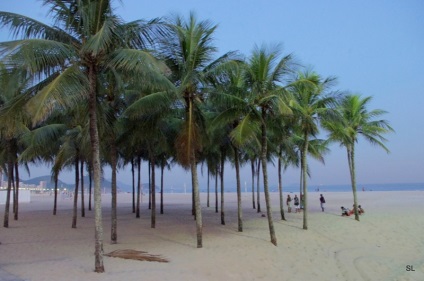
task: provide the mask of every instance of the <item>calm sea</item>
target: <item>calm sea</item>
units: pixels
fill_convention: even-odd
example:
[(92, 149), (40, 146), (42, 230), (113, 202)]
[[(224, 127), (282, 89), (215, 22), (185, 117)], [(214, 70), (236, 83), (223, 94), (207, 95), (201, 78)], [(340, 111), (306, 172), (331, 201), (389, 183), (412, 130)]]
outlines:
[[(357, 184), (357, 191), (362, 191), (363, 189), (366, 191), (424, 191), (424, 183), (398, 183), (394, 184)], [(351, 192), (351, 185), (312, 185), (308, 187), (309, 192)], [(288, 185), (283, 187), (283, 192), (299, 192), (299, 186), (295, 185)], [(224, 188), (226, 192), (236, 192), (236, 188), (228, 186)], [(251, 192), (251, 187), (247, 186), (247, 187), (242, 186), (242, 192)], [(277, 186), (271, 186), (269, 191), (276, 192), (278, 191)], [(180, 190), (174, 189), (173, 192), (178, 193), (184, 192), (184, 190)], [(202, 187), (200, 192), (207, 192), (206, 188)], [(211, 185), (210, 192), (214, 192), (214, 185)], [(191, 192), (189, 188), (187, 188), (187, 192)], [(261, 188), (262, 191), (262, 185)], [(256, 192), (256, 186), (255, 189)]]
[[(399, 183), (395, 184), (357, 184), (357, 191), (363, 191), (361, 190), (370, 191), (424, 191), (424, 183)], [(307, 189), (311, 192), (320, 190), (318, 191), (337, 192), (347, 192), (352, 191), (351, 185), (323, 185), (319, 186), (311, 186)], [(298, 191), (299, 187), (292, 186), (287, 188), (287, 191)], [(293, 190), (290, 189), (293, 188)]]

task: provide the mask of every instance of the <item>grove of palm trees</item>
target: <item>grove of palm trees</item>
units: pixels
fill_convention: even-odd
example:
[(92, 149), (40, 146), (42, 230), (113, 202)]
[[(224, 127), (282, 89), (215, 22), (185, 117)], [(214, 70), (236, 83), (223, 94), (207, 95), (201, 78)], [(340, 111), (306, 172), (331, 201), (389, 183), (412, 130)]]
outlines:
[[(210, 179), (212, 196), (209, 203), (209, 183), (207, 207), (214, 206), (222, 225), (226, 225), (224, 178), (235, 177), (237, 185), (237, 232), (244, 232), (243, 211), (252, 207), (260, 211), (260, 196), (264, 196), (266, 218), (271, 244), (281, 246), (285, 241), (277, 241), (275, 222), (285, 220), (284, 206), (283, 169), (294, 166), (299, 171), (300, 191), (304, 199), (303, 230), (309, 229), (308, 179), (311, 175), (308, 163), (309, 157), (324, 162), (330, 143), (336, 143), (346, 149), (353, 196), (355, 219), (359, 221), (355, 165), (356, 143), (365, 140), (388, 151), (385, 135), (393, 131), (388, 121), (381, 118), (386, 111), (368, 108), (371, 97), (342, 91), (336, 88), (336, 77), (325, 77), (305, 67), (290, 54), (285, 53), (281, 45), (264, 42), (252, 42), (252, 53), (243, 54), (235, 50), (217, 50), (215, 39), (217, 26), (212, 20), (198, 18), (194, 12), (176, 16), (126, 22), (113, 9), (120, 2), (109, 0), (43, 0), (43, 7), (54, 24), (49, 25), (18, 14), (0, 11), (0, 28), (9, 32), (13, 40), (0, 43), (0, 169), (8, 179), (3, 225), (6, 229), (19, 218), (19, 173), (30, 164), (45, 164), (51, 167), (51, 174), (56, 183), (62, 171), (72, 169), (75, 173), (73, 215), (69, 219), (69, 228), (78, 228), (78, 203), (81, 218), (88, 212), (94, 212), (94, 271), (100, 273), (105, 271), (103, 259), (105, 242), (114, 244), (122, 242), (120, 236), (125, 230), (118, 227), (117, 210), (117, 174), (119, 170), (130, 167), (133, 175), (132, 210), (135, 219), (140, 218), (140, 208), (149, 203), (151, 228), (155, 228), (158, 210), (165, 216), (163, 174), (174, 166), (179, 165), (191, 173), (192, 211), (196, 234), (196, 248), (204, 246), (202, 208), (206, 207), (200, 196), (198, 168), (202, 166)], [(111, 167), (111, 207), (111, 229), (103, 228), (101, 180), (105, 166)], [(240, 170), (241, 166), (252, 167), (252, 204), (242, 205)], [(149, 163), (149, 200), (141, 202), (141, 162)], [(270, 179), (267, 167), (278, 162), (279, 179)], [(89, 197), (77, 197), (84, 194), (82, 180), (86, 174), (90, 177)], [(271, 196), (279, 196), (278, 218), (271, 203)], [(279, 182), (279, 194), (270, 193), (270, 181)], [(52, 211), (56, 216), (58, 189), (56, 185)], [(235, 172), (225, 170), (225, 163), (232, 163)], [(158, 191), (161, 195), (160, 206), (156, 206)]]

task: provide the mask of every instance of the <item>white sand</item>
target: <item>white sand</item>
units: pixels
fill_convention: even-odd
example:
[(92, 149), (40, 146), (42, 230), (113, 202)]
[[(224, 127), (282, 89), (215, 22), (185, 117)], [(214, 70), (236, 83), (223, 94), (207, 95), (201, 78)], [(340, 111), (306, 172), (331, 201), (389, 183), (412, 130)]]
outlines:
[[(278, 242), (277, 247), (270, 243), (267, 220), (252, 209), (251, 194), (243, 194), (244, 232), (237, 232), (236, 194), (226, 194), (226, 226), (220, 225), (220, 214), (215, 213), (214, 202), (206, 209), (205, 197), (202, 193), (204, 248), (196, 249), (195, 223), (191, 214), (191, 194), (165, 194), (165, 215), (157, 214), (156, 230), (151, 228), (149, 211), (143, 199), (141, 218), (137, 220), (132, 212), (130, 194), (119, 194), (118, 229), (118, 244), (110, 245), (110, 195), (103, 196), (104, 212), (104, 253), (119, 249), (143, 250), (170, 259), (169, 263), (144, 262), (104, 257), (105, 273), (94, 273), (94, 236), (93, 211), (86, 211), (86, 218), (78, 217), (77, 229), (71, 229), (72, 201), (59, 199), (58, 215), (52, 216), (53, 196), (33, 196), (31, 203), (21, 204), (19, 221), (14, 221), (12, 215), (9, 229), (0, 227), (0, 280), (162, 280), (392, 280), (424, 280), (424, 192), (412, 192), (358, 192), (359, 200), (366, 212), (358, 223), (353, 217), (340, 217), (340, 206), (352, 206), (352, 193), (323, 193), (327, 201), (325, 213), (321, 212), (319, 206), (319, 193), (309, 193), (310, 213), (308, 230), (302, 230), (302, 214), (286, 213), (287, 221), (280, 221), (278, 206), (278, 194), (273, 194), (273, 213)], [(0, 217), (3, 223), (4, 205), (0, 205)], [(406, 271), (408, 265), (413, 266), (414, 271)], [(261, 202), (262, 211), (265, 212), (265, 203)]]

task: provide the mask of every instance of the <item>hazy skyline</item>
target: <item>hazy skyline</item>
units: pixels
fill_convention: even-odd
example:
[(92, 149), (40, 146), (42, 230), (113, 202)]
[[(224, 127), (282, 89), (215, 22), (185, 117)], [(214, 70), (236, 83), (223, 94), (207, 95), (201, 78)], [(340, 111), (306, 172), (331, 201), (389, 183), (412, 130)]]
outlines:
[[(424, 182), (424, 150), (420, 142), (424, 139), (421, 121), (421, 111), (424, 104), (424, 80), (422, 76), (424, 41), (424, 2), (419, 0), (413, 1), (332, 1), (328, 0), (316, 1), (210, 1), (168, 1), (123, 0), (123, 7), (119, 7), (116, 12), (126, 21), (137, 19), (149, 19), (179, 14), (186, 17), (193, 10), (201, 21), (206, 19), (218, 25), (214, 40), (220, 53), (238, 50), (248, 57), (255, 44), (283, 44), (283, 54), (292, 53), (302, 65), (311, 68), (323, 76), (337, 76), (338, 82), (334, 89), (373, 97), (370, 109), (382, 109), (389, 112), (383, 118), (389, 121), (397, 133), (387, 135), (390, 154), (360, 138), (357, 148), (357, 183), (395, 183)], [(345, 150), (335, 144), (330, 147), (331, 151), (325, 158), (325, 165), (309, 159), (311, 174), (309, 185), (349, 184), (350, 180)], [(4, 1), (0, 1), (0, 10), (14, 12), (32, 17), (43, 22), (49, 22), (46, 8), (42, 8), (40, 1)], [(171, 173), (166, 171), (165, 186), (191, 184), (190, 175), (175, 165)], [(283, 181), (288, 184), (297, 183), (299, 179), (299, 169), (289, 169), (283, 176)], [(118, 179), (126, 183), (131, 183), (131, 175), (128, 167), (125, 171), (119, 171)], [(31, 176), (51, 174), (48, 168), (35, 167), (31, 169)], [(250, 185), (250, 167), (245, 167), (242, 172), (242, 184)], [(225, 181), (227, 185), (235, 185), (235, 174), (227, 168)], [(277, 184), (276, 169), (270, 165), (270, 185)], [(0, 37), (2, 41), (10, 40), (7, 29), (1, 29)], [(73, 176), (68, 170), (60, 178), (72, 183)], [(26, 172), (21, 172), (23, 178), (27, 177)], [(115, 1), (115, 7), (120, 6), (119, 1)], [(144, 169), (145, 179), (148, 172)], [(105, 178), (111, 178), (106, 172)]]

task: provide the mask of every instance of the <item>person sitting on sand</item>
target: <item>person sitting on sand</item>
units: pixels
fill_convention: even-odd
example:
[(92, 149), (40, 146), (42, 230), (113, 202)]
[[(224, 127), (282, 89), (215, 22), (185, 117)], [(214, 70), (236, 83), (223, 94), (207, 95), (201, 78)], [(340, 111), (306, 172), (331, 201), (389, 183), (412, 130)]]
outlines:
[(345, 216), (350, 216), (351, 212), (350, 210), (342, 206), (341, 205), (342, 214), (340, 215)]
[[(361, 215), (365, 212), (364, 211), (362, 207), (360, 206), (362, 205), (358, 205), (358, 214)], [(351, 210), (351, 214), (354, 214), (355, 205), (353, 205), (353, 209)]]

